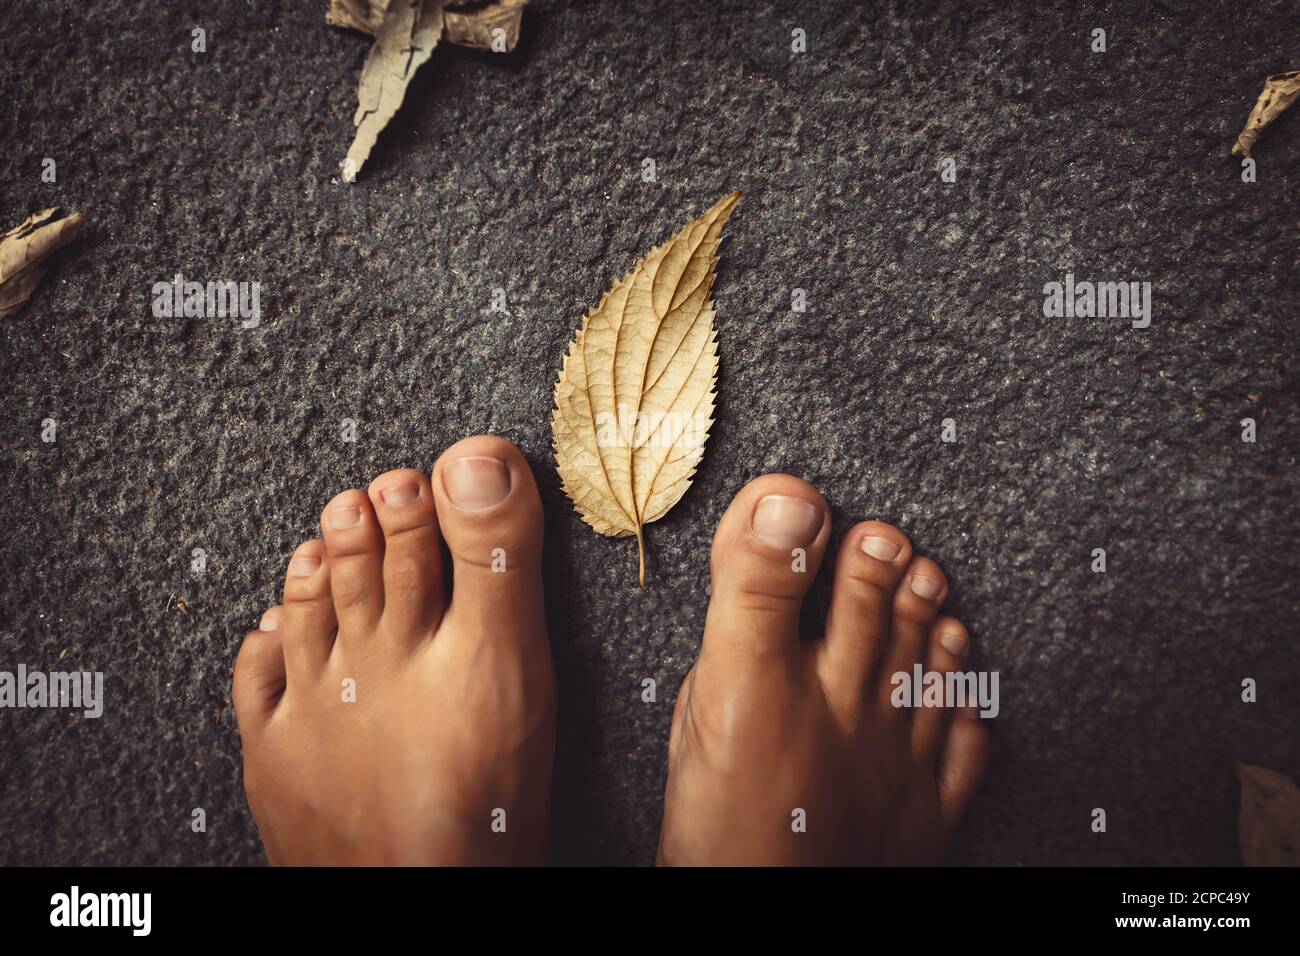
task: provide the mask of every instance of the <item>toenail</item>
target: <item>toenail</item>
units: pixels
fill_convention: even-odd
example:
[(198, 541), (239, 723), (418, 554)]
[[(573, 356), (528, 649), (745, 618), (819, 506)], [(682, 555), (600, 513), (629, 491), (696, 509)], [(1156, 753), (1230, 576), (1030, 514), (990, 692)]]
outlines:
[(960, 658), (964, 656), (968, 645), (968, 640), (965, 634), (958, 630), (948, 630), (940, 634), (940, 644), (950, 653), (954, 656)]
[(884, 537), (871, 536), (862, 538), (861, 545), (863, 552), (872, 557), (882, 561), (892, 561), (900, 552), (901, 548), (895, 543)]
[(800, 498), (778, 495), (767, 495), (758, 502), (752, 518), (752, 529), (756, 535), (769, 543), (785, 549), (808, 546), (815, 539), (822, 525), (822, 513), (816, 506)]
[(467, 456), (447, 463), (443, 468), (442, 480), (448, 496), (454, 505), (468, 511), (482, 511), (504, 500), (510, 492), (511, 484), (509, 470), (502, 460), (484, 456)]
[(913, 574), (911, 585), (912, 592), (922, 598), (928, 600), (937, 599), (943, 588), (943, 583), (938, 579), (917, 574)]
[(342, 506), (330, 510), (327, 515), (329, 526), (336, 530), (342, 530), (354, 527), (361, 521), (360, 508), (348, 506)]
[(394, 508), (402, 507), (415, 501), (420, 497), (420, 487), (414, 483), (406, 483), (387, 488), (380, 491), (380, 498), (387, 507)]
[(271, 615), (269, 611), (263, 615), (259, 624), (259, 630), (265, 632), (275, 631), (279, 628), (280, 622), (278, 618)]
[(289, 567), (290, 573), (294, 576), (308, 576), (316, 572), (321, 567), (321, 562), (320, 558), (312, 556), (299, 556), (293, 558), (290, 562)]

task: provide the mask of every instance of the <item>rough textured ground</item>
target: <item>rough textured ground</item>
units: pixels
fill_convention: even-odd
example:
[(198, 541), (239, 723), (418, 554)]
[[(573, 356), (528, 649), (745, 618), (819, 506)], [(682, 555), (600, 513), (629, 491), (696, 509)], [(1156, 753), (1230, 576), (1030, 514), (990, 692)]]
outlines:
[[(0, 324), (5, 428), (0, 548), (0, 666), (105, 671), (109, 702), (99, 722), (52, 710), (0, 710), (0, 862), (258, 863), (263, 857), (243, 800), (228, 677), (240, 637), (275, 600), (285, 561), (333, 493), (395, 466), (426, 466), (457, 436), (490, 430), (518, 442), (536, 468), (548, 513), (549, 608), (563, 704), (552, 855), (560, 862), (650, 863), (654, 855), (672, 698), (697, 649), (708, 593), (708, 540), (731, 495), (750, 477), (779, 468), (812, 480), (832, 502), (840, 531), (864, 515), (896, 522), (951, 574), (953, 603), (976, 635), (977, 665), (1002, 674), (994, 766), (952, 857), (965, 863), (1214, 863), (1235, 861), (1236, 758), (1300, 773), (1296, 459), (1300, 446), (1296, 344), (1300, 115), (1286, 115), (1256, 147), (1259, 182), (1245, 185), (1228, 149), (1268, 73), (1298, 68), (1294, 3), (816, 3), (535, 3), (513, 55), (438, 49), (359, 183), (338, 181), (366, 39), (323, 25), (323, 3), (17, 2), (0, 34), (0, 221), (7, 227), (46, 204), (89, 210), (96, 220), (83, 241), (61, 257), (25, 312)], [(716, 296), (723, 363), (719, 419), (694, 488), (649, 535), (651, 588), (636, 590), (634, 545), (590, 534), (561, 494), (548, 447), (552, 385), (567, 341), (585, 309), (651, 244), (737, 186), (748, 194), (728, 228)], [(153, 318), (150, 286), (175, 275), (263, 282), (263, 324)], [(1080, 278), (1153, 282), (1154, 324), (1138, 331), (1122, 319), (1045, 319), (1041, 288), (1070, 269)], [(492, 288), (507, 289), (510, 316), (489, 313)], [(1110, 52), (1088, 51), (1093, 27), (1108, 29)], [(190, 52), (192, 27), (207, 28), (208, 53)], [(659, 702), (641, 702), (642, 678), (660, 681)], [(1240, 701), (1242, 678), (1259, 680), (1259, 702)], [(943, 156), (957, 158), (957, 184), (940, 182)], [(1090, 832), (1092, 808), (1108, 810), (1108, 833)], [(57, 184), (39, 181), (45, 156), (57, 159)], [(192, 808), (206, 808), (208, 832), (190, 832)], [(791, 54), (793, 28), (807, 30), (808, 53)], [(57, 444), (39, 440), (43, 419), (58, 420)], [(1258, 443), (1242, 443), (1242, 418), (1258, 421)], [(790, 311), (792, 288), (808, 290), (807, 312)], [(658, 182), (641, 182), (643, 158), (656, 159)], [(1106, 574), (1089, 570), (1095, 547), (1108, 553)], [(958, 442), (940, 442), (942, 419), (955, 420)], [(342, 419), (357, 421), (356, 443), (341, 441)], [(194, 548), (207, 552), (207, 573), (190, 570)]]

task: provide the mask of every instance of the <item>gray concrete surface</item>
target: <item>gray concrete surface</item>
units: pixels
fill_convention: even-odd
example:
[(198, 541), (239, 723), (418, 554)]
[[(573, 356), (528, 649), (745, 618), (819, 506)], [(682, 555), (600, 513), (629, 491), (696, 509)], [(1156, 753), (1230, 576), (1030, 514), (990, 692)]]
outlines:
[[(563, 697), (552, 854), (558, 862), (648, 863), (654, 858), (672, 695), (696, 653), (707, 600), (709, 535), (731, 496), (751, 476), (782, 469), (812, 480), (833, 503), (840, 532), (864, 515), (896, 522), (951, 575), (954, 606), (974, 631), (978, 665), (1002, 674), (992, 774), (951, 854), (956, 863), (1192, 864), (1235, 861), (1236, 758), (1300, 774), (1297, 548), (1296, 197), (1300, 188), (1300, 115), (1284, 116), (1257, 146), (1258, 183), (1244, 184), (1228, 149), (1268, 73), (1297, 68), (1298, 9), (1286, 0), (1240, 3), (535, 3), (511, 56), (439, 48), (358, 184), (338, 182), (366, 39), (323, 25), (323, 3), (14, 2), (0, 33), (0, 222), (55, 203), (94, 214), (86, 239), (61, 257), (25, 312), (0, 324), (5, 429), (0, 547), (0, 664), (104, 671), (108, 709), (98, 722), (55, 710), (0, 710), (0, 863), (258, 863), (264, 858), (244, 802), (228, 679), (240, 637), (275, 599), (285, 560), (332, 494), (395, 466), (426, 466), (458, 436), (488, 430), (517, 441), (535, 467), (547, 507), (549, 610)], [(582, 313), (650, 246), (733, 187), (748, 193), (728, 229), (716, 291), (722, 365), (719, 419), (694, 488), (649, 535), (651, 588), (636, 590), (634, 548), (590, 534), (561, 493), (549, 449), (551, 395), (562, 352)], [(151, 286), (175, 275), (262, 282), (262, 325), (152, 317)], [(1151, 281), (1155, 321), (1044, 318), (1041, 287), (1070, 270), (1081, 279)], [(496, 286), (507, 289), (510, 317), (487, 311)], [(652, 706), (639, 697), (647, 675), (666, 690)], [(1092, 28), (1108, 29), (1109, 52), (1089, 52)], [(192, 27), (207, 29), (208, 53), (190, 52)], [(1258, 703), (1239, 700), (1243, 677), (1259, 681)], [(1090, 832), (1092, 808), (1108, 810), (1108, 833)], [(791, 54), (791, 29), (807, 30), (808, 53)], [(957, 183), (940, 182), (943, 156), (957, 159)], [(207, 833), (190, 832), (192, 808), (206, 808)], [(57, 159), (57, 184), (39, 180), (45, 156)], [(642, 158), (656, 159), (658, 183), (640, 181)], [(790, 311), (793, 287), (808, 290), (808, 311)], [(57, 444), (40, 441), (43, 419), (58, 420)], [(1242, 443), (1242, 418), (1257, 420), (1258, 443)], [(340, 441), (341, 419), (357, 420), (358, 441)], [(1108, 573), (1090, 572), (1095, 547), (1108, 552)], [(958, 442), (940, 442), (942, 419), (955, 419)], [(191, 572), (192, 549), (208, 553), (207, 573)], [(809, 630), (828, 593), (820, 581)]]

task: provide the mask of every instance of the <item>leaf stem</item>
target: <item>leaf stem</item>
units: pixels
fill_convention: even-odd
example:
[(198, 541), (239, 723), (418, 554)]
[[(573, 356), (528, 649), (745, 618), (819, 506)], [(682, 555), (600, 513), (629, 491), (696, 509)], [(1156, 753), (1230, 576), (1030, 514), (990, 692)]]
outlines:
[(638, 547), (639, 567), (639, 581), (641, 589), (646, 587), (646, 570), (644, 541), (642, 529), (639, 526), (636, 533)]

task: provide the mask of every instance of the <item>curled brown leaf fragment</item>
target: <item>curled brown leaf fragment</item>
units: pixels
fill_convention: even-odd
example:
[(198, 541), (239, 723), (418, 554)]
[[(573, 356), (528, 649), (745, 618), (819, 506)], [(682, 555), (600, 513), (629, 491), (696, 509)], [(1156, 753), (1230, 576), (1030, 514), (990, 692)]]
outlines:
[(1264, 87), (1232, 149), (1232, 154), (1248, 157), (1261, 132), (1292, 104), (1300, 94), (1300, 71), (1272, 75), (1266, 78)]
[[(529, 0), (448, 0), (445, 4), (444, 39), (454, 44), (490, 50), (495, 39), (504, 44), (503, 52), (510, 52), (517, 46), (523, 11)], [(375, 36), (393, 0), (330, 0), (326, 15), (326, 23)], [(492, 32), (498, 28), (504, 32), (498, 37)]]
[(87, 216), (83, 213), (74, 213), (63, 219), (53, 220), (58, 207), (52, 207), (34, 214), (18, 226), (0, 236), (0, 317), (14, 315), (27, 302), (45, 272), (40, 264), (52, 253), (74, 241), (79, 235)]
[(358, 93), (359, 105), (354, 121), (357, 131), (347, 157), (350, 176), (360, 173), (378, 137), (399, 109), (410, 81), (441, 39), (464, 46), (508, 52), (514, 49), (518, 41), (523, 9), (528, 0), (494, 0), (490, 3), (467, 0), (330, 0), (325, 19), (330, 25), (361, 31), (376, 38), (364, 64)]
[(326, 15), (326, 22), (331, 25), (356, 30), (373, 36), (378, 32), (379, 26), (388, 8), (390, 0), (330, 0)]
[(742, 195), (734, 191), (649, 253), (606, 293), (598, 306), (586, 315), (566, 354), (554, 393), (553, 444), (562, 485), (582, 519), (601, 535), (637, 538), (641, 587), (646, 583), (644, 526), (663, 517), (684, 495), (702, 458), (715, 406), (718, 360), (712, 292), (722, 228)]
[(1241, 859), (1246, 866), (1300, 866), (1300, 788), (1285, 774), (1267, 768), (1238, 763), (1236, 767), (1241, 786), (1239, 826), (1239, 843)]
[(517, 46), (523, 10), (528, 0), (500, 0), (496, 2), (473, 4), (461, 4), (449, 3), (446, 15), (446, 38), (449, 42), (468, 47), (483, 49), (493, 49), (499, 52), (510, 52)]

